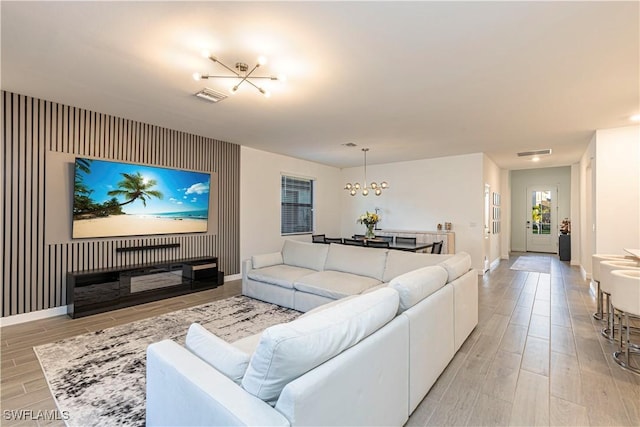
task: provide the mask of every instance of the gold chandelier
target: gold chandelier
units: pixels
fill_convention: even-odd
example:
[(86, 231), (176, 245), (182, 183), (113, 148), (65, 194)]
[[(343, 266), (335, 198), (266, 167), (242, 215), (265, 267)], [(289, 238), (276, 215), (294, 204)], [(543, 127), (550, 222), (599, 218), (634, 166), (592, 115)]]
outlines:
[(359, 182), (355, 182), (354, 184), (348, 183), (345, 185), (344, 189), (348, 191), (351, 196), (355, 196), (360, 188), (362, 196), (367, 196), (371, 190), (376, 196), (380, 196), (384, 190), (389, 188), (388, 182), (383, 181), (379, 184), (373, 181), (367, 185), (367, 152), (370, 150), (367, 148), (361, 148), (364, 153), (364, 179), (362, 187)]

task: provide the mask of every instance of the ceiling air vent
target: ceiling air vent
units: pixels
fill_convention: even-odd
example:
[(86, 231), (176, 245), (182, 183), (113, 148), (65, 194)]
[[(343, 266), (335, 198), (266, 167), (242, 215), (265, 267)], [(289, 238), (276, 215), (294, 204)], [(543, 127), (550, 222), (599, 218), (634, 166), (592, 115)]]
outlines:
[(541, 155), (546, 155), (551, 154), (552, 150), (550, 149), (546, 149), (542, 150), (528, 151), (523, 152), (519, 152), (517, 153), (518, 157), (536, 156)]
[(222, 93), (209, 88), (205, 88), (195, 94), (195, 96), (214, 103), (223, 100), (229, 96)]

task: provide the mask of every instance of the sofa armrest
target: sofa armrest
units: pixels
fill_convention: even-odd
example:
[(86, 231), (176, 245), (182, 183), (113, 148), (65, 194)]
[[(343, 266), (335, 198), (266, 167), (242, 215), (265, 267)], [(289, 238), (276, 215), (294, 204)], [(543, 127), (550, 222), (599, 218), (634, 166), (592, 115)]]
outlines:
[(149, 346), (147, 350), (146, 421), (147, 426), (171, 425), (192, 426), (247, 426), (251, 425), (290, 426), (289, 421), (280, 413), (263, 401), (248, 393), (238, 385), (183, 347), (170, 340), (165, 340)]

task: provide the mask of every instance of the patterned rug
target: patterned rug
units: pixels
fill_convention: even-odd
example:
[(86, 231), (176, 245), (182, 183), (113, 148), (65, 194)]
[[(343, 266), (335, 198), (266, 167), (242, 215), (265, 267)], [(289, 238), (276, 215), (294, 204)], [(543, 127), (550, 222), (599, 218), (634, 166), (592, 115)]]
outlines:
[(197, 322), (221, 338), (229, 342), (257, 333), (272, 325), (292, 320), (299, 316), (299, 312), (241, 296), (234, 297), (99, 331), (82, 335), (34, 348), (60, 412), (68, 411), (70, 418), (66, 423), (70, 426), (123, 425), (128, 426), (145, 426), (145, 415), (146, 349), (149, 344), (166, 339), (172, 339), (183, 345), (187, 330), (191, 323)]
[(509, 269), (516, 270), (544, 273), (550, 274), (551, 257), (547, 256), (533, 256), (520, 256)]

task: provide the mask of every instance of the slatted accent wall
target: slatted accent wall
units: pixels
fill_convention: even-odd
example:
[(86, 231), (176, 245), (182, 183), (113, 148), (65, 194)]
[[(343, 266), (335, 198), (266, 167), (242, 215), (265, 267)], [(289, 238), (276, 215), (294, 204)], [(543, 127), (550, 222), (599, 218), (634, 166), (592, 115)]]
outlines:
[[(218, 255), (220, 268), (226, 275), (239, 273), (239, 223), (240, 149), (238, 145), (21, 95), (2, 91), (2, 130), (3, 148), (0, 157), (3, 198), (0, 214), (2, 241), (0, 260), (2, 287), (2, 317), (66, 305), (66, 272), (207, 255)], [(137, 238), (80, 240), (49, 244), (45, 240), (45, 216), (59, 214), (46, 206), (45, 181), (48, 151), (129, 162), (218, 173), (218, 198), (210, 208), (217, 210), (217, 234), (200, 234)], [(122, 253), (116, 253), (116, 247), (154, 245), (179, 242), (179, 248)], [(73, 191), (62, 187), (61, 191)]]

